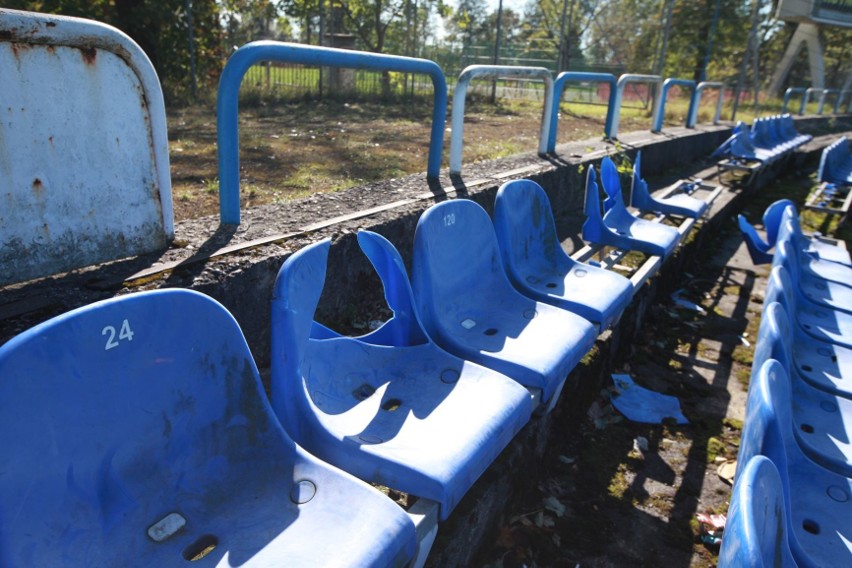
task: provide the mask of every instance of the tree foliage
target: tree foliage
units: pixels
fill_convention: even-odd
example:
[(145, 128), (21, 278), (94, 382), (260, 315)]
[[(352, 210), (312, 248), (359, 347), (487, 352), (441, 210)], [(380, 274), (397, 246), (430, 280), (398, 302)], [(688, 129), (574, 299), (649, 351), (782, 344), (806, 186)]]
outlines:
[(216, 85), (223, 61), (221, 34), (220, 9), (216, 0), (112, 0), (8, 0), (4, 3), (7, 8), (88, 18), (111, 24), (126, 33), (138, 43), (151, 60), (159, 76), (167, 98), (187, 98), (191, 83), (191, 53), (189, 37), (189, 9), (191, 5), (193, 26), (194, 50), (198, 80), (203, 85)]

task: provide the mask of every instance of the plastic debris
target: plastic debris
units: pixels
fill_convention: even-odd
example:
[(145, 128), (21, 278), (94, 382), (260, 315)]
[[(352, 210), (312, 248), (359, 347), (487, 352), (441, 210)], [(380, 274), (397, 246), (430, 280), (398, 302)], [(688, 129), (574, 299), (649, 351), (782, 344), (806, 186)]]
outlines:
[(725, 460), (718, 464), (717, 469), (717, 475), (724, 481), (730, 485), (733, 485), (734, 478), (737, 465), (736, 460)]
[(633, 440), (633, 447), (634, 451), (644, 454), (649, 448), (649, 444), (648, 439), (642, 436), (639, 436)]
[(563, 455), (559, 455), (558, 457), (559, 461), (565, 464), (570, 465), (574, 464), (576, 460), (576, 458), (571, 457)]
[(667, 418), (674, 419), (677, 424), (687, 424), (688, 421), (681, 411), (679, 401), (676, 397), (662, 394), (649, 390), (635, 384), (630, 375), (620, 374), (612, 374), (616, 393), (610, 396), (612, 404), (620, 413), (633, 422), (660, 424)]
[(564, 515), (566, 510), (566, 506), (562, 503), (554, 496), (548, 496), (543, 502), (545, 509), (550, 511), (556, 514), (560, 518)]
[(671, 296), (671, 298), (677, 307), (696, 312), (706, 316), (706, 310), (701, 306), (685, 298), (680, 295), (685, 291), (681, 288), (674, 292)]
[(701, 532), (700, 539), (703, 544), (710, 546), (717, 547), (721, 545), (726, 524), (726, 515), (714, 514), (696, 513), (696, 519), (700, 522)]

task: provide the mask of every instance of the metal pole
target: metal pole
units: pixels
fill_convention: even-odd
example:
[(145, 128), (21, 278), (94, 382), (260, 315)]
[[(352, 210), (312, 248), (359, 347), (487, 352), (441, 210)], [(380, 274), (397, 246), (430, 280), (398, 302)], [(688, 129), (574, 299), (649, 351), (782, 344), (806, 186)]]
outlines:
[[(494, 55), (493, 60), (494, 65), (499, 65), (499, 57), (500, 43), (502, 28), (502, 20), (503, 0), (499, 0), (497, 18), (497, 23)], [(496, 78), (492, 83), (491, 104), (496, 104)]]
[(745, 80), (748, 64), (749, 55), (751, 55), (753, 43), (755, 38), (758, 19), (758, 8), (761, 0), (754, 0), (753, 5), (752, 24), (750, 32), (748, 37), (747, 46), (745, 51), (735, 92), (731, 121), (735, 120), (738, 109), (740, 96)]
[(719, 17), (721, 0), (716, 0), (716, 2), (707, 43), (704, 61), (699, 74), (699, 82), (703, 82), (706, 81), (706, 70), (709, 63), (712, 51), (713, 43)]
[(193, 100), (197, 100), (197, 80), (196, 57), (194, 34), (194, 24), (192, 0), (186, 0), (186, 5), (188, 24), (188, 37), (190, 58), (191, 78), (191, 91)]

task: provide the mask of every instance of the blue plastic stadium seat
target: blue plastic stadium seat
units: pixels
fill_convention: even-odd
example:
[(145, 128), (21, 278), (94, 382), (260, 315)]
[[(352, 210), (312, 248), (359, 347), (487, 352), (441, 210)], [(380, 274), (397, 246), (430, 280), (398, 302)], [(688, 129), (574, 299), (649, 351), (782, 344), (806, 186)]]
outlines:
[(307, 454), (286, 435), (271, 410), (250, 352), (236, 321), (221, 305), (200, 293), (176, 289), (128, 295), (75, 310), (23, 333), (0, 348), (0, 563), (4, 566), (179, 566), (207, 552), (194, 566), (237, 566), (404, 565), (413, 555), (416, 545), (414, 524), (400, 508), (376, 490)]
[(773, 302), (764, 309), (752, 368), (759, 368), (766, 360), (775, 359), (783, 366), (792, 382), (791, 400), (775, 400), (776, 404), (791, 405), (796, 439), (804, 453), (811, 459), (826, 468), (848, 477), (852, 476), (852, 436), (852, 400), (825, 392), (800, 379), (794, 369), (795, 364), (792, 358), (792, 325), (782, 305), (777, 302)]
[(738, 226), (742, 235), (753, 264), (758, 265), (771, 263), (773, 259), (772, 253), (770, 252), (771, 248), (758, 234), (754, 227), (749, 223), (743, 215), (739, 214), (737, 218), (738, 220)]
[(817, 339), (805, 332), (793, 319), (788, 307), (795, 302), (795, 296), (789, 291), (776, 291), (783, 277), (780, 273), (783, 269), (778, 267), (779, 274), (772, 274), (770, 279), (776, 281), (769, 290), (765, 303), (767, 307), (776, 301), (782, 305), (790, 323), (792, 356), (792, 363), (799, 377), (810, 384), (827, 392), (852, 399), (852, 350), (846, 347)]
[(758, 455), (749, 460), (735, 481), (718, 562), (718, 568), (796, 568), (796, 563), (789, 548), (786, 510), (783, 485), (777, 469), (769, 459)]
[(637, 209), (656, 212), (668, 215), (674, 215), (698, 219), (707, 211), (707, 203), (683, 193), (679, 193), (665, 198), (654, 198), (649, 192), (647, 183), (641, 177), (641, 151), (638, 151), (634, 162), (631, 195), (631, 205)]
[[(738, 458), (738, 469), (735, 479), (747, 478), (744, 470), (751, 459), (762, 454), (776, 466), (781, 480), (785, 510), (787, 538), (797, 566), (827, 567), (852, 565), (852, 553), (847, 545), (852, 539), (852, 517), (849, 512), (852, 501), (852, 480), (818, 465), (803, 454), (796, 439), (790, 405), (790, 381), (782, 365), (777, 361), (771, 359), (758, 368), (754, 368), (750, 386), (743, 431)], [(784, 529), (776, 525), (779, 534)]]
[(280, 420), (297, 441), (317, 456), (361, 478), (440, 503), (440, 518), (444, 521), (466, 492), (520, 429), (530, 420), (532, 404), (528, 391), (504, 375), (460, 359), (438, 348), (423, 330), (414, 306), (410, 284), (399, 254), (387, 240), (372, 232), (359, 232), (359, 243), (381, 278), (393, 317), (372, 333), (357, 338), (343, 336), (312, 320), (325, 282), (329, 239), (307, 247), (288, 258), (279, 272), (272, 304), (272, 401)]
[(632, 299), (633, 287), (628, 279), (614, 272), (575, 261), (563, 251), (558, 238), (551, 208), (546, 193), (536, 182), (529, 180), (513, 180), (502, 185), (497, 194), (495, 203), (494, 224), (503, 262), (510, 280), (521, 293), (536, 300), (569, 310), (596, 324), (600, 330), (606, 329), (616, 322)]
[(800, 134), (796, 131), (793, 117), (790, 113), (781, 114), (779, 127), (781, 132), (784, 134), (786, 139), (794, 141), (799, 145), (809, 142), (814, 138), (810, 135), (804, 134)]
[(593, 167), (590, 167), (587, 176), (585, 204), (586, 220), (583, 225), (582, 233), (584, 240), (595, 244), (612, 246), (625, 250), (635, 250), (651, 255), (666, 257), (674, 250), (678, 243), (680, 234), (674, 228), (634, 217), (624, 207), (618, 175), (614, 165), (608, 158), (604, 158), (601, 167), (602, 181), (614, 175), (615, 179), (603, 184), (611, 206), (602, 217), (599, 190)]
[[(818, 277), (800, 270), (798, 254), (794, 251), (793, 246), (788, 240), (779, 239), (773, 261), (773, 265), (783, 265), (796, 285), (794, 290), (798, 298), (806, 303), (811, 302), (830, 309), (848, 313), (852, 313), (852, 287)], [(852, 285), (852, 279), (848, 282)]]
[(768, 148), (762, 147), (755, 144), (751, 129), (747, 125), (742, 124), (737, 132), (734, 133), (727, 156), (732, 158), (749, 161), (755, 161), (767, 164), (773, 163), (782, 156), (782, 152)]
[(821, 341), (833, 343), (852, 349), (852, 315), (827, 308), (805, 301), (799, 301), (796, 296), (795, 287), (786, 269), (782, 266), (776, 265), (771, 272), (766, 291), (765, 302), (778, 301), (791, 314), (791, 318), (798, 323), (805, 333)]
[(748, 247), (752, 260), (756, 264), (764, 264), (772, 261), (771, 249), (776, 246), (779, 233), (786, 218), (791, 224), (786, 238), (790, 239), (795, 249), (799, 251), (800, 265), (804, 271), (820, 277), (843, 283), (848, 281), (846, 268), (839, 268), (838, 263), (848, 267), (850, 263), (849, 253), (843, 248), (823, 242), (816, 238), (808, 238), (802, 232), (795, 206), (789, 199), (781, 199), (769, 205), (763, 215), (763, 223), (767, 238), (765, 242), (741, 214), (738, 218), (739, 227)]
[[(773, 227), (774, 231), (772, 234), (789, 240), (799, 252), (800, 263), (806, 271), (820, 277), (843, 283), (850, 283), (849, 276), (852, 272), (852, 265), (848, 251), (840, 246), (828, 243), (816, 238), (809, 238), (803, 234), (796, 209), (792, 203), (788, 203), (786, 207), (780, 209), (779, 220), (775, 221), (774, 217), (764, 222)], [(785, 228), (785, 222), (790, 224)]]
[(845, 137), (841, 137), (823, 150), (818, 171), (818, 180), (822, 182), (833, 183), (839, 185), (848, 185), (852, 184), (852, 151), (850, 153), (849, 142)]
[(576, 314), (527, 298), (515, 290), (505, 273), (493, 225), (487, 213), (477, 203), (462, 199), (454, 199), (431, 206), (421, 217), (416, 228), (413, 259), (413, 284), (419, 312), (426, 330), (436, 343), (455, 355), (501, 372), (528, 388), (541, 390), (542, 401), (554, 405), (569, 373), (593, 345), (596, 335), (595, 326)]

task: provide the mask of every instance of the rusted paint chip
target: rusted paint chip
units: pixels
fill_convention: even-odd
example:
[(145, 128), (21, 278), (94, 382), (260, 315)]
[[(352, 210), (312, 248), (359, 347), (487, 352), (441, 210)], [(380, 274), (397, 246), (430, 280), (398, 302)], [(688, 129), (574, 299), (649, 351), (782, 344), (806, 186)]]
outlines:
[(96, 61), (97, 56), (97, 52), (95, 48), (91, 47), (82, 47), (84, 48), (79, 48), (81, 52), (83, 58), (86, 64), (90, 65), (94, 65)]

